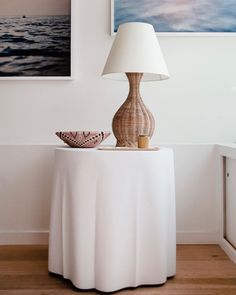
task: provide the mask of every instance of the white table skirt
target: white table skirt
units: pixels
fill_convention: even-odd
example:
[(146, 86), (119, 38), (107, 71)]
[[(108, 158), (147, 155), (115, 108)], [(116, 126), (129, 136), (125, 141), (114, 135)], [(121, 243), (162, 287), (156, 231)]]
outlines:
[(175, 275), (176, 263), (175, 198), (173, 156), (172, 150), (163, 148), (158, 151), (104, 151), (93, 149), (83, 149), (57, 148), (55, 154), (55, 170), (52, 197), (49, 248), (49, 272), (60, 274), (65, 278), (70, 279), (75, 286), (81, 289), (96, 289), (105, 292), (110, 292), (124, 288), (164, 283), (168, 277)]

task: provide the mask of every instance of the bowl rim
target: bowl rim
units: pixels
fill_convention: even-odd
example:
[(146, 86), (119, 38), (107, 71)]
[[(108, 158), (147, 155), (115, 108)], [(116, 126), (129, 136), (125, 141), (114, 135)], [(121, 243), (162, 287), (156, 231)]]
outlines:
[(86, 131), (57, 131), (54, 133), (77, 133), (75, 132), (80, 133), (85, 133), (83, 132), (88, 133), (102, 133), (100, 132), (107, 133), (111, 133), (111, 131), (88, 131), (84, 130)]

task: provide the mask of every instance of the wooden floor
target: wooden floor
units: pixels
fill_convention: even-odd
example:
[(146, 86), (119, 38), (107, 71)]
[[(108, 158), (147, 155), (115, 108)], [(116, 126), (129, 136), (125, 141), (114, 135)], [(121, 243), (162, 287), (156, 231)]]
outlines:
[[(121, 291), (115, 294), (124, 295), (218, 295), (236, 295), (236, 265), (232, 263), (218, 246), (214, 245), (182, 245), (177, 247), (177, 273), (175, 277), (168, 280), (166, 284), (160, 287), (142, 287), (135, 289)], [(70, 282), (57, 276), (49, 275), (47, 269), (47, 246), (0, 246), (0, 295), (58, 295), (83, 294), (87, 295), (96, 294), (95, 290), (84, 292), (75, 289)]]

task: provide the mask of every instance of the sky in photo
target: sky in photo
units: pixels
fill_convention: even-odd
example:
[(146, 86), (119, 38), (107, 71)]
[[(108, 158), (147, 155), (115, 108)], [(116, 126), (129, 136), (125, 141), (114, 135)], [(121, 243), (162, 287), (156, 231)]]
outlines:
[(0, 16), (26, 15), (30, 16), (31, 15), (69, 15), (70, 13), (70, 0), (0, 0)]
[(172, 32), (170, 31), (179, 32), (236, 32), (236, 0), (114, 0), (115, 5), (115, 31), (116, 31), (120, 23), (132, 21), (141, 21), (151, 23), (154, 27), (156, 31), (163, 32)]

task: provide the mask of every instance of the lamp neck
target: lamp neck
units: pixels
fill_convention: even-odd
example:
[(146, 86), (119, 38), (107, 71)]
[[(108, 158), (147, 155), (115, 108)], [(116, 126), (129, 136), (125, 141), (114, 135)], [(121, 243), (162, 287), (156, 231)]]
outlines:
[(130, 89), (129, 88), (129, 93), (128, 98), (137, 99), (141, 99), (140, 92), (140, 82), (142, 78), (143, 74), (144, 73), (126, 73), (127, 78), (128, 78)]

